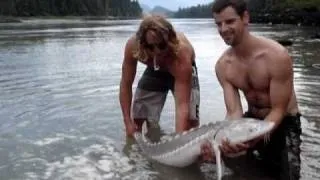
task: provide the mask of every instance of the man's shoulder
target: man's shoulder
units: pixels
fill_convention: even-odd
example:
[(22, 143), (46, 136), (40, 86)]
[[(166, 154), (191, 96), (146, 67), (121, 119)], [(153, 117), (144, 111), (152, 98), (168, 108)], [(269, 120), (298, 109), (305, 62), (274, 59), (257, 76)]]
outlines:
[(137, 60), (138, 62), (138, 60), (135, 54), (137, 50), (137, 45), (136, 36), (134, 35), (130, 37), (129, 37), (125, 45), (124, 51), (125, 55), (125, 59), (129, 60), (127, 61), (129, 62), (136, 63)]
[(132, 36), (128, 38), (127, 43), (126, 41), (127, 46), (132, 47), (134, 47), (136, 44), (137, 40), (136, 35), (132, 35)]
[(255, 57), (256, 59), (265, 60), (268, 62), (273, 63), (276, 61), (286, 60), (290, 59), (288, 51), (286, 48), (276, 41), (274, 40), (262, 37), (259, 37), (260, 45), (257, 47), (260, 47), (258, 51), (256, 52)]
[(262, 46), (265, 51), (262, 51), (267, 55), (284, 55), (288, 54), (288, 52), (286, 48), (282, 45), (276, 41), (272, 39), (261, 37), (260, 38), (260, 39)]
[(187, 39), (186, 35), (182, 32), (176, 31), (177, 38), (180, 40), (182, 40)]
[(132, 54), (132, 56), (137, 49), (137, 40), (136, 35), (132, 35), (134, 36), (129, 37), (126, 43), (125, 48), (126, 53)]
[(222, 54), (217, 61), (217, 64), (225, 64), (229, 62), (230, 62), (230, 61), (234, 56), (234, 52), (233, 54), (232, 48), (229, 48), (225, 50)]
[(286, 48), (276, 41), (271, 39), (267, 39), (265, 38), (264, 40), (265, 42), (263, 46), (262, 50), (259, 54), (258, 53), (256, 58), (259, 59), (263, 60), (266, 62), (263, 64), (267, 65), (272, 72), (277, 71), (281, 72), (282, 71), (285, 69), (290, 69), (289, 66), (292, 66), (292, 60), (287, 49), (288, 48)]
[(179, 42), (177, 50), (177, 53), (178, 57), (180, 56), (191, 55), (189, 56), (194, 56), (194, 49), (191, 43), (186, 37), (186, 36), (183, 35), (183, 33), (179, 33), (179, 36), (177, 33), (177, 37), (179, 41)]
[(191, 43), (185, 35), (185, 34), (181, 32), (177, 32), (177, 38), (179, 42), (179, 45), (180, 49), (187, 48), (192, 48), (192, 44)]
[(231, 62), (232, 56), (228, 50), (226, 50), (220, 57), (217, 61), (215, 65), (215, 68), (218, 73), (219, 71), (219, 74), (226, 72), (227, 71), (225, 71), (228, 66), (227, 65)]

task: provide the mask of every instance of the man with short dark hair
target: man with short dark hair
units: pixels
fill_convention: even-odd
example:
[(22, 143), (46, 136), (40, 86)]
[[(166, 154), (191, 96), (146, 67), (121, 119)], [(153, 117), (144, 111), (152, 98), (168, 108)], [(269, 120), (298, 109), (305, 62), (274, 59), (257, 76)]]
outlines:
[[(222, 55), (217, 62), (215, 68), (217, 77), (223, 90), (224, 98), (226, 109), (226, 119), (230, 120), (239, 118), (245, 116), (274, 122), (276, 125), (272, 133), (270, 142), (265, 144), (260, 138), (251, 142), (233, 145), (229, 144), (227, 140), (223, 143), (221, 149), (224, 154), (237, 153), (241, 151), (248, 150), (249, 154), (261, 160), (264, 169), (268, 169), (271, 176), (277, 179), (299, 179), (300, 175), (300, 136), (301, 132), (300, 121), (300, 116), (293, 84), (293, 75), (292, 60), (287, 51), (287, 49), (275, 41), (262, 37), (255, 36), (250, 33), (248, 28), (249, 22), (249, 14), (245, 0), (215, 0), (212, 9), (213, 16), (219, 33), (222, 38), (229, 47)], [(244, 114), (241, 102), (239, 91), (242, 91), (248, 104), (248, 109)], [(209, 149), (208, 145), (204, 145), (202, 150), (205, 152)], [(258, 152), (252, 155), (253, 151)]]

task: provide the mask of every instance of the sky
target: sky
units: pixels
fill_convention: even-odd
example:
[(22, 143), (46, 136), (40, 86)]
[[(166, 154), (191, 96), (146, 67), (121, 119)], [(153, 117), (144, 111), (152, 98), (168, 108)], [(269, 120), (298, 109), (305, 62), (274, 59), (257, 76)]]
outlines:
[(178, 10), (179, 7), (187, 7), (194, 6), (200, 4), (206, 4), (211, 2), (214, 0), (138, 0), (140, 4), (143, 4), (147, 5), (151, 8), (153, 8), (155, 6), (159, 5), (168, 9), (171, 10), (175, 11)]

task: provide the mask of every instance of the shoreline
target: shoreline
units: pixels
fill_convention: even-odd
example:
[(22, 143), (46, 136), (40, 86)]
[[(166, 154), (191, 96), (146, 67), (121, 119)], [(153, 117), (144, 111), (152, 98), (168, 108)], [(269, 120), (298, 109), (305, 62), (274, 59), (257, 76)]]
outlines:
[[(0, 16), (0, 24), (13, 23), (23, 23), (24, 21), (33, 20), (74, 20), (93, 21), (102, 21), (123, 20), (137, 20), (141, 18), (139, 17), (124, 17), (104, 16)], [(311, 35), (311, 38), (318, 39), (320, 39), (320, 26), (314, 25), (299, 24), (286, 22), (286, 23), (282, 22), (278, 23), (273, 23), (269, 21), (263, 20), (258, 20), (254, 18), (253, 19), (250, 23), (253, 24), (277, 25), (289, 25), (301, 27), (313, 27), (315, 28), (315, 32)], [(207, 17), (199, 18), (180, 18), (168, 17), (174, 19), (212, 19)], [(291, 42), (285, 42), (286, 45), (289, 46), (291, 45)]]
[(0, 23), (22, 23), (24, 19), (25, 20), (31, 20), (35, 19), (48, 20), (62, 19), (69, 20), (123, 20), (138, 19), (137, 17), (135, 18), (122, 17), (106, 16), (32, 16), (24, 17), (6, 16), (0, 16)]

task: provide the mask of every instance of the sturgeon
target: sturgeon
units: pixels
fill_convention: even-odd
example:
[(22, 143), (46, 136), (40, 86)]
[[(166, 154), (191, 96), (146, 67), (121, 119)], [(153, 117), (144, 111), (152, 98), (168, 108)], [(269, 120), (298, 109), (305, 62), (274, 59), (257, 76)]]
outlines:
[[(201, 154), (201, 144), (208, 142), (212, 145), (216, 160), (216, 164), (218, 180), (222, 179), (221, 154), (219, 147), (223, 140), (227, 139), (232, 144), (240, 143), (249, 141), (259, 137), (263, 136), (266, 143), (269, 139), (270, 131), (274, 128), (274, 123), (251, 118), (239, 118), (241, 119), (219, 121), (215, 123), (210, 123), (179, 133), (166, 139), (161, 140), (158, 142), (151, 142), (145, 135), (147, 130), (146, 121), (143, 125), (142, 132), (138, 132), (134, 133), (135, 140), (142, 151), (148, 158), (163, 164), (176, 167), (185, 167), (195, 162)], [(240, 153), (231, 155), (231, 157), (240, 155)]]

